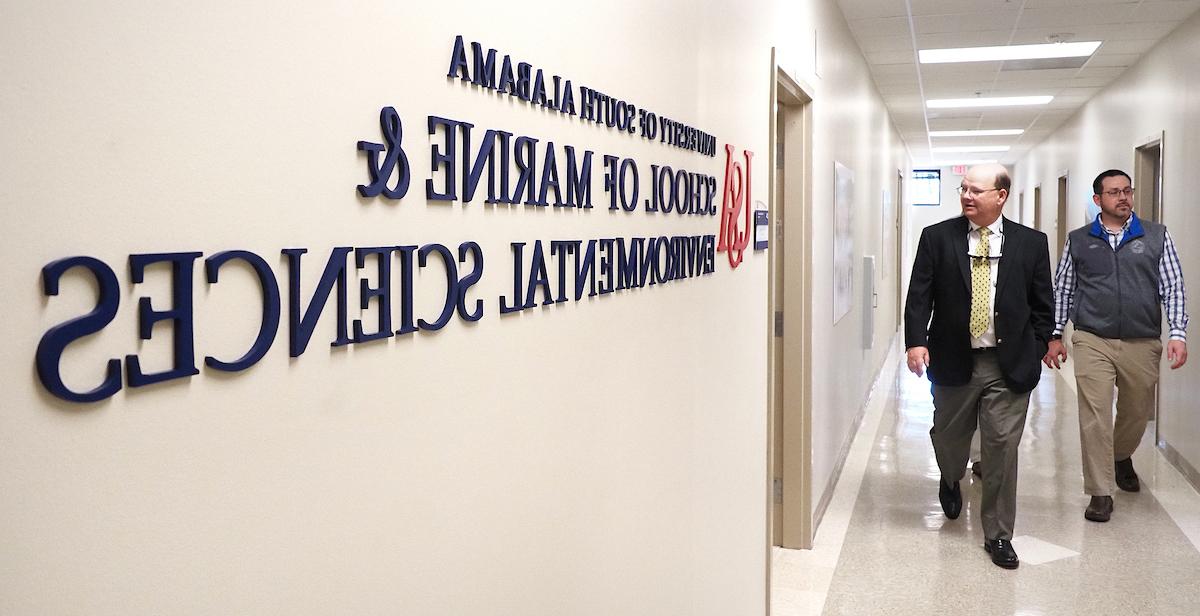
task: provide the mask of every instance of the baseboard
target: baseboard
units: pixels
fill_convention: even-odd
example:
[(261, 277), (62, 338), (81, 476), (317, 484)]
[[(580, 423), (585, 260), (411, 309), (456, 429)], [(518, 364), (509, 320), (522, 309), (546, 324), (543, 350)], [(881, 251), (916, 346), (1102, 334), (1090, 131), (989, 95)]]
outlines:
[(1170, 444), (1164, 440), (1159, 440), (1157, 444), (1164, 457), (1185, 479), (1193, 488), (1200, 492), (1200, 472), (1194, 467), (1175, 449)]

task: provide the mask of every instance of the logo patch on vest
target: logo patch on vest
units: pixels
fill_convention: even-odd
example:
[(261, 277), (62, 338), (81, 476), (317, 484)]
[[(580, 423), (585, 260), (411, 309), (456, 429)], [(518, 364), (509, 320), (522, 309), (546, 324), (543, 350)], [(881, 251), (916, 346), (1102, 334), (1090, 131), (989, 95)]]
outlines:
[(1139, 239), (1131, 243), (1130, 247), (1132, 251), (1136, 254), (1143, 254), (1146, 249), (1144, 242)]

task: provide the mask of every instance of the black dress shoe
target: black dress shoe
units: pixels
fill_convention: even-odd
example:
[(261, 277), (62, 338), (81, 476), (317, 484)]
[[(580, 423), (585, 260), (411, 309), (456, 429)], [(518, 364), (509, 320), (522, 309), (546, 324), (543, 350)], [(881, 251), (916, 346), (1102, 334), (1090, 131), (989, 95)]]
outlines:
[(959, 518), (962, 506), (962, 500), (959, 482), (955, 481), (951, 486), (943, 478), (939, 483), (939, 499), (945, 515), (951, 520)]
[(1005, 539), (987, 539), (984, 544), (985, 550), (991, 555), (991, 559), (994, 564), (1005, 569), (1016, 569), (1019, 565), (1019, 560), (1015, 551), (1010, 541)]
[(1121, 489), (1128, 492), (1140, 492), (1140, 484), (1138, 476), (1133, 467), (1131, 458), (1115, 462), (1115, 481), (1117, 486)]
[(1085, 511), (1084, 515), (1085, 519), (1096, 522), (1106, 522), (1110, 519), (1113, 508), (1113, 500), (1111, 496), (1092, 496), (1089, 504)]

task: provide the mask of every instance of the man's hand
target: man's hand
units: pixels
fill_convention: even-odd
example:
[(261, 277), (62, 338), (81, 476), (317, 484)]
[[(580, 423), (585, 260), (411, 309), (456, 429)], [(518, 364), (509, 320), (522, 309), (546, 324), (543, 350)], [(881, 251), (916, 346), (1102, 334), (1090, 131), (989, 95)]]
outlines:
[(910, 371), (919, 377), (922, 376), (929, 363), (928, 349), (924, 346), (918, 346), (907, 349), (907, 366)]
[(1172, 362), (1171, 369), (1177, 369), (1185, 364), (1187, 360), (1187, 353), (1186, 342), (1179, 340), (1169, 340), (1167, 348), (1167, 359)]
[(1068, 355), (1066, 351), (1065, 346), (1060, 339), (1056, 339), (1049, 342), (1047, 351), (1042, 360), (1047, 367), (1054, 368), (1060, 368), (1062, 363), (1066, 362)]

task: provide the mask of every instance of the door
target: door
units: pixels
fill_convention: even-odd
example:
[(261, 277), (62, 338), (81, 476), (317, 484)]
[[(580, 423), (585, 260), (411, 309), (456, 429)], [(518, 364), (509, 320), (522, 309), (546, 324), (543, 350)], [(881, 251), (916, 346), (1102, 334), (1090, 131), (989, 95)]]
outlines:
[(898, 329), (902, 322), (903, 300), (902, 293), (902, 275), (903, 253), (902, 246), (903, 240), (901, 214), (904, 210), (904, 175), (902, 170), (897, 170), (896, 189), (894, 196), (894, 207), (895, 215), (893, 236), (894, 240), (894, 253), (893, 257), (894, 263), (893, 271), (896, 291), (895, 300), (895, 320)]
[(1039, 185), (1034, 187), (1034, 215), (1032, 227), (1042, 231), (1041, 212), (1041, 187)]
[(1140, 218), (1157, 222), (1162, 222), (1162, 140), (1161, 135), (1155, 139), (1135, 148), (1134, 186), (1136, 191), (1135, 202), (1135, 210)]
[(1068, 214), (1069, 190), (1068, 175), (1065, 173), (1058, 178), (1057, 215), (1055, 226), (1057, 231), (1056, 238), (1056, 244), (1052, 247), (1052, 254), (1056, 256), (1052, 262), (1055, 263), (1061, 258), (1061, 251), (1065, 243), (1067, 235), (1070, 229)]

